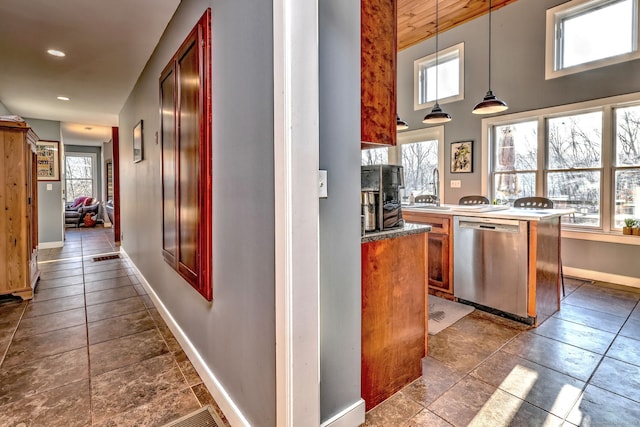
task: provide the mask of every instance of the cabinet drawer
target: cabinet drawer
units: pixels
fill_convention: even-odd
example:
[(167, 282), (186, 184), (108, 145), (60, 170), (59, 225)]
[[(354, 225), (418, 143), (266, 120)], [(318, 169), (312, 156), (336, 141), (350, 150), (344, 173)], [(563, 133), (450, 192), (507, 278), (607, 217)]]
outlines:
[(444, 216), (425, 214), (417, 213), (413, 212), (403, 211), (403, 217), (406, 221), (415, 223), (426, 224), (431, 225), (432, 228), (431, 232), (433, 233), (444, 234), (448, 235), (450, 231), (451, 216)]

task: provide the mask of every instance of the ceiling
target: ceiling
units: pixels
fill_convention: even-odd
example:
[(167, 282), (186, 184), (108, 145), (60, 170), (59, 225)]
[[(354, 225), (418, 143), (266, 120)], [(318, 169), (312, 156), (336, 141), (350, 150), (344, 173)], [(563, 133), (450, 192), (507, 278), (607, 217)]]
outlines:
[[(397, 0), (397, 18), (398, 49), (402, 50), (429, 38), (435, 34), (436, 26), (436, 0)], [(438, 21), (439, 33), (469, 21), (487, 13), (489, 9), (489, 0), (438, 0)], [(492, 11), (509, 4), (517, 0), (493, 0), (491, 5)]]
[[(178, 5), (181, 0), (110, 0), (106, 1), (86, 0), (0, 0), (0, 100), (12, 113), (23, 117), (58, 121), (62, 123), (62, 136), (65, 144), (96, 145), (111, 139), (111, 126), (117, 126), (119, 112)], [(46, 53), (49, 48), (65, 51), (66, 56), (60, 59)], [(67, 96), (70, 101), (59, 101), (57, 96)]]
[[(60, 121), (64, 144), (98, 145), (111, 139), (111, 126), (117, 126), (119, 113), (162, 33), (181, 0), (110, 0), (106, 1), (72, 0), (1, 0), (0, 8), (0, 101), (14, 114), (29, 118)], [(435, 14), (436, 0), (397, 0), (398, 26), (398, 48), (403, 49), (427, 39), (435, 34)], [(441, 32), (487, 13), (490, 0), (439, 0), (439, 31)], [(46, 51), (51, 48), (65, 51), (66, 57), (59, 58), (48, 55)], [(517, 0), (493, 0), (493, 10), (497, 9)], [(57, 96), (70, 97), (69, 101), (58, 101)]]

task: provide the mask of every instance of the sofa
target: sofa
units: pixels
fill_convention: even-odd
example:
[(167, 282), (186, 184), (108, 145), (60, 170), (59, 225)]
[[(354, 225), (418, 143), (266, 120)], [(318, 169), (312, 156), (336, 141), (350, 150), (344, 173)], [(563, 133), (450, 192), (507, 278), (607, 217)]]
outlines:
[(69, 202), (65, 207), (65, 225), (72, 225), (79, 227), (83, 222), (84, 218), (87, 213), (97, 216), (100, 208), (100, 202), (96, 199), (85, 196), (75, 197), (74, 202)]

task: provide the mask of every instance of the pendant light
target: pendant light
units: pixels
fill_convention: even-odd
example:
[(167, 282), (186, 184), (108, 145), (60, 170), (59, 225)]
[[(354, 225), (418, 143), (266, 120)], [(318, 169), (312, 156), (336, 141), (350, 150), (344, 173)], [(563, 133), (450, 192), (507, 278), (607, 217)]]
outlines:
[(438, 4), (439, 0), (436, 0), (436, 41), (435, 39), (436, 60), (435, 73), (436, 71), (435, 82), (436, 80), (435, 89), (435, 103), (430, 113), (425, 116), (422, 123), (430, 124), (434, 124), (445, 123), (451, 121), (452, 117), (447, 113), (442, 110), (438, 102), (438, 35), (439, 31), (438, 8)]
[(397, 114), (397, 125), (396, 130), (399, 131), (408, 129), (409, 127), (406, 121), (402, 120)]
[(508, 105), (506, 103), (495, 96), (491, 89), (491, 20), (492, 2), (489, 0), (489, 53), (488, 62), (489, 88), (483, 100), (475, 106), (472, 112), (474, 114), (490, 114), (504, 111), (508, 109)]

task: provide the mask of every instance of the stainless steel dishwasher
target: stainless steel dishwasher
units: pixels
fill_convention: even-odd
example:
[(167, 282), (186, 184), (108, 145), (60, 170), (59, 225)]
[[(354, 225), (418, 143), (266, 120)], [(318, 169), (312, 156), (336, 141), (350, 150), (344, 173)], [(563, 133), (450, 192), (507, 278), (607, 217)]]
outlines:
[(528, 322), (527, 309), (528, 245), (528, 221), (454, 216), (454, 295), (462, 300), (513, 315)]

